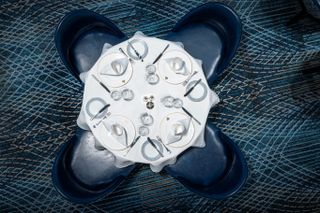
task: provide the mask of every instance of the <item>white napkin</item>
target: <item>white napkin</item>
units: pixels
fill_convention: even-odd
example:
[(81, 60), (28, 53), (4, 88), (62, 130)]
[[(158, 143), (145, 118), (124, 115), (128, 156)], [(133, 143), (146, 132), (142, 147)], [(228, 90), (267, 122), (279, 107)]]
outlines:
[(171, 130), (170, 130), (168, 135), (167, 138), (167, 144), (171, 144), (181, 140), (183, 136), (187, 134), (188, 131), (190, 126), (191, 118), (186, 118), (188, 119), (185, 119), (178, 121), (171, 126)]

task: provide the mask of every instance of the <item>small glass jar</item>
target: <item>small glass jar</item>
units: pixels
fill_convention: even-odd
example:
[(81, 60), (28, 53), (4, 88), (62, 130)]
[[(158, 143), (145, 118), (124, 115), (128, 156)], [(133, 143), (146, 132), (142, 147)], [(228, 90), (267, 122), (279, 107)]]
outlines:
[(169, 108), (173, 107), (174, 98), (171, 96), (167, 96), (163, 98), (161, 102), (162, 102), (164, 106)]
[(130, 101), (134, 98), (134, 94), (132, 90), (128, 89), (124, 89), (122, 92), (122, 96), (124, 100), (129, 101)]
[(147, 113), (143, 113), (140, 118), (143, 125), (148, 126), (152, 125), (154, 121), (153, 117), (149, 114)]
[(147, 73), (150, 74), (155, 74), (156, 70), (156, 66), (153, 64), (149, 65), (147, 65), (146, 68)]
[(158, 83), (159, 81), (159, 76), (156, 74), (148, 74), (147, 77), (147, 82), (152, 85), (154, 85)]
[(110, 94), (112, 99), (116, 101), (120, 100), (122, 96), (121, 97), (121, 92), (117, 90), (115, 90), (110, 93), (112, 94)]
[(173, 105), (175, 108), (182, 108), (183, 104), (183, 101), (181, 99), (177, 98), (175, 100), (174, 98)]
[(140, 126), (138, 130), (139, 134), (139, 135), (144, 136), (148, 135), (149, 133), (149, 128), (145, 126)]

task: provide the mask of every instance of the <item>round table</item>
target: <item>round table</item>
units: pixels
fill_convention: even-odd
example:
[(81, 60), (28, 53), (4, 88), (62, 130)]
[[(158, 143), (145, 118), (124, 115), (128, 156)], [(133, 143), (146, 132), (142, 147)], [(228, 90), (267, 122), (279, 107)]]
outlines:
[(204, 147), (204, 129), (210, 108), (219, 101), (218, 95), (209, 88), (203, 72), (200, 60), (194, 58), (184, 50), (181, 43), (176, 43), (152, 37), (148, 37), (139, 32), (130, 39), (110, 48), (103, 52), (101, 56), (95, 64), (85, 75), (85, 86), (82, 106), (78, 122), (79, 126), (92, 132), (96, 139), (96, 148), (101, 149), (107, 149), (113, 154), (116, 160), (116, 166), (123, 167), (137, 162), (146, 164), (150, 164), (151, 169), (155, 172), (159, 172), (165, 165), (175, 163), (177, 156), (190, 147)]

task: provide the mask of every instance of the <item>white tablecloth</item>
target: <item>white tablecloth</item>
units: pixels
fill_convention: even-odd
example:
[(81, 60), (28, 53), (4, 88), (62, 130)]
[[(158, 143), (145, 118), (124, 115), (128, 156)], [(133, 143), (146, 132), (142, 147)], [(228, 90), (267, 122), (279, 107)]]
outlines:
[[(115, 156), (115, 163), (117, 167), (123, 167), (137, 162), (148, 164), (154, 172), (159, 172), (166, 165), (175, 163), (177, 156), (190, 147), (205, 147), (204, 130), (207, 117), (211, 107), (219, 102), (218, 96), (209, 87), (203, 72), (201, 61), (194, 58), (185, 51), (182, 44), (145, 36), (141, 32), (137, 32), (133, 37), (126, 41), (112, 47), (108, 44), (104, 45), (101, 56), (92, 68), (87, 73), (83, 73), (79, 76), (85, 84), (82, 107), (77, 123), (80, 128), (91, 131), (96, 139), (96, 148), (109, 150)], [(195, 119), (191, 118), (181, 107), (166, 106), (164, 100), (181, 100), (185, 109), (193, 115)], [(133, 99), (127, 100), (123, 97), (115, 101), (115, 94), (130, 95), (126, 90), (132, 91)], [(146, 69), (165, 48), (163, 55), (154, 65), (155, 70)], [(181, 62), (182, 69), (175, 70), (173, 66), (180, 63), (171, 64), (176, 61)], [(180, 126), (188, 128), (182, 135), (177, 135)], [(154, 84), (154, 78), (148, 81), (150, 73), (157, 76), (158, 81)], [(189, 95), (183, 96), (196, 82), (198, 83)], [(98, 113), (106, 104), (111, 104), (103, 112)], [(146, 124), (142, 121), (148, 121), (152, 118), (152, 124)], [(109, 89), (109, 93), (99, 82)], [(146, 133), (145, 129), (149, 129), (147, 135), (140, 135)], [(139, 135), (139, 140), (132, 146)], [(188, 84), (182, 83), (189, 79)], [(151, 144), (147, 137), (154, 143)], [(197, 74), (193, 75), (196, 70)]]

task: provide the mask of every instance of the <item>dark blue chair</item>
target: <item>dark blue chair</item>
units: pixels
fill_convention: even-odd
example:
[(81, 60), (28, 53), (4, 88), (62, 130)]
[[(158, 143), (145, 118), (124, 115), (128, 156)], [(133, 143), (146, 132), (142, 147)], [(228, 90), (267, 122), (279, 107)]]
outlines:
[[(60, 147), (53, 166), (52, 175), (54, 186), (64, 197), (73, 202), (80, 203), (85, 203), (92, 202), (111, 193), (114, 189), (118, 187), (125, 177), (134, 169), (135, 165), (120, 169), (114, 166), (114, 162), (112, 158), (104, 156), (104, 152), (96, 150), (91, 146), (94, 142), (92, 137), (88, 138), (88, 132), (78, 130), (77, 134), (68, 142)], [(56, 30), (55, 37), (56, 47), (61, 59), (70, 72), (80, 81), (79, 74), (89, 70), (94, 64), (100, 56), (104, 44), (107, 43), (114, 45), (127, 39), (126, 37), (109, 19), (88, 10), (77, 10), (66, 15), (60, 22)]]
[(214, 199), (224, 199), (236, 193), (244, 184), (248, 175), (247, 165), (242, 153), (238, 147), (234, 142), (212, 123), (208, 122), (206, 126), (205, 135), (206, 146), (203, 148), (190, 148), (180, 155), (176, 163), (165, 167), (165, 169), (169, 174), (175, 178), (187, 188), (192, 191), (202, 196)]
[(94, 64), (100, 56), (104, 44), (107, 43), (114, 45), (119, 43), (127, 39), (125, 35), (121, 31), (121, 30), (108, 19), (98, 14), (88, 10), (84, 9), (71, 12), (64, 17), (60, 22), (55, 33), (55, 45), (62, 61), (69, 71), (80, 81), (79, 77), (79, 73), (88, 71)]
[(183, 43), (186, 50), (194, 57), (202, 60), (203, 64), (203, 69), (207, 78), (209, 85), (211, 85), (228, 65), (235, 54), (240, 42), (242, 29), (240, 20), (236, 13), (232, 9), (221, 3), (206, 3), (192, 10), (179, 20), (172, 30), (165, 38), (165, 39), (173, 41), (178, 41)]
[(53, 183), (58, 192), (69, 201), (77, 203), (87, 203), (95, 201), (108, 195), (116, 189), (120, 184), (131, 172), (135, 167), (134, 165), (123, 168), (118, 168), (114, 166), (114, 157), (105, 150), (99, 150), (94, 147), (95, 139), (91, 132), (78, 129), (76, 134), (66, 143), (60, 147), (53, 165), (52, 175)]
[[(206, 126), (205, 139), (206, 143), (206, 147), (202, 148), (190, 148), (179, 156), (176, 163), (165, 167), (165, 170), (183, 184), (187, 188), (196, 193), (202, 196), (215, 199), (224, 199), (236, 193), (244, 184), (248, 175), (248, 169), (242, 153), (234, 142), (211, 123), (209, 121)], [(172, 41), (179, 41), (183, 43), (185, 48), (192, 56), (202, 60), (203, 64), (203, 69), (207, 78), (209, 85), (213, 83), (221, 73), (227, 66), (233, 57), (239, 45), (241, 36), (241, 25), (240, 20), (236, 13), (224, 4), (218, 3), (207, 3), (190, 11), (180, 20), (169, 34), (165, 38)]]

